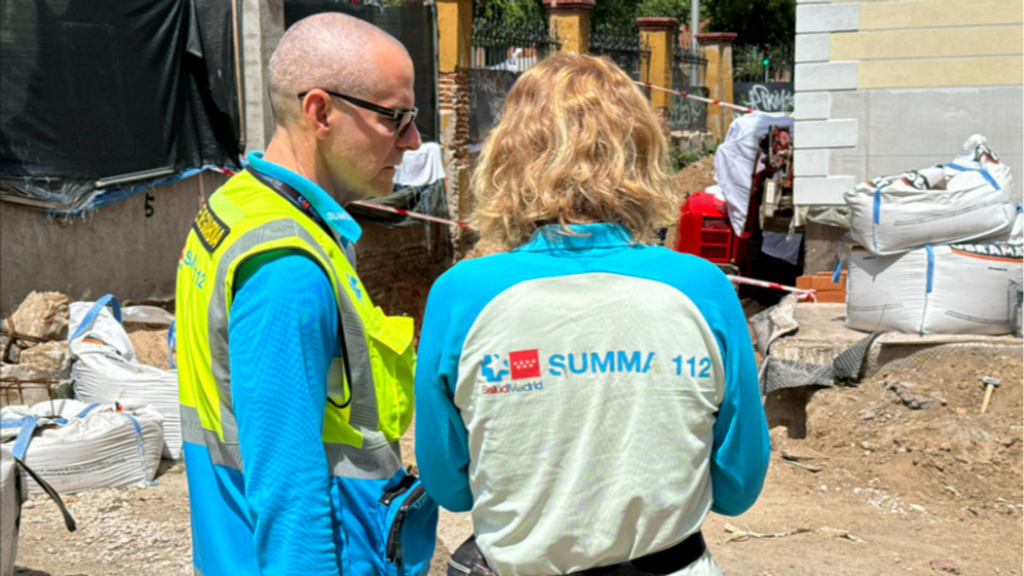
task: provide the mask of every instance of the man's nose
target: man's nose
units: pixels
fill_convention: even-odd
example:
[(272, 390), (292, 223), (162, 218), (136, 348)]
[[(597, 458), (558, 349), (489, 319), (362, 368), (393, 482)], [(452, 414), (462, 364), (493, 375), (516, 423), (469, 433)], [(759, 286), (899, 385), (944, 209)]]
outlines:
[(396, 143), (398, 148), (405, 150), (416, 150), (421, 146), (422, 142), (421, 135), (414, 121), (405, 132), (405, 133), (400, 136)]

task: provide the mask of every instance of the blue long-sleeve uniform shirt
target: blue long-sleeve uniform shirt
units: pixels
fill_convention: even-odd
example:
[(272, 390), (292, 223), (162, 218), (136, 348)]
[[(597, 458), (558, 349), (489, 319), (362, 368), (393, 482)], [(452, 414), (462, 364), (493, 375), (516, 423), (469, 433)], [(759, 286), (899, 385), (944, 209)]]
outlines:
[(477, 544), (500, 574), (562, 573), (619, 562), (665, 548), (697, 530), (709, 508), (726, 515), (741, 514), (759, 495), (768, 465), (769, 441), (746, 319), (731, 284), (715, 266), (697, 257), (633, 243), (623, 227), (610, 224), (574, 225), (579, 237), (541, 232), (512, 252), (461, 262), (441, 277), (431, 289), (421, 335), (416, 377), (417, 459), (424, 485), (439, 504), (453, 511), (472, 510)]
[[(229, 328), (232, 405), (237, 418), (244, 476), (227, 467), (213, 465), (205, 445), (184, 444), (193, 521), (194, 563), (204, 576), (339, 575), (345, 563), (344, 537), (340, 529), (343, 515), (358, 515), (360, 504), (375, 503), (385, 481), (365, 481), (341, 490), (343, 479), (330, 477), (321, 437), (327, 394), (327, 373), (333, 359), (341, 354), (337, 306), (329, 280), (316, 263), (297, 253), (277, 252), (243, 263), (231, 310)], [(307, 198), (319, 214), (332, 215), (327, 221), (338, 233), (347, 248), (359, 237), (359, 227), (335, 201), (309, 180), (263, 160), (258, 152), (248, 156), (252, 167), (292, 186)]]

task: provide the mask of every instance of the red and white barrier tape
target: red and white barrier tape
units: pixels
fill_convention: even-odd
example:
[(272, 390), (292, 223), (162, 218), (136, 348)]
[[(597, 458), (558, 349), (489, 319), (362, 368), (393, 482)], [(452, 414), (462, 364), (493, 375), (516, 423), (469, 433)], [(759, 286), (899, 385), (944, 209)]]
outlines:
[[(817, 302), (814, 290), (805, 290), (789, 286), (733, 275), (726, 275), (731, 282), (785, 291), (793, 293), (800, 299), (808, 299)], [(431, 221), (458, 226), (468, 229), (474, 229), (470, 225), (465, 223), (412, 212), (387, 206), (361, 201), (357, 201), (352, 203), (365, 207)]]
[(710, 104), (714, 104), (747, 113), (752, 113), (757, 111), (754, 109), (703, 97), (662, 87), (643, 82), (635, 81), (635, 83), (641, 86), (666, 92), (686, 98), (691, 99)]
[(458, 226), (467, 229), (473, 229), (473, 227), (465, 223), (413, 212), (391, 207), (364, 201), (356, 201), (351, 203), (353, 204), (372, 209), (398, 214), (409, 217), (450, 225)]
[[(457, 226), (467, 229), (474, 229), (471, 225), (461, 222), (418, 213), (364, 201), (356, 201), (352, 203), (368, 208), (393, 213), (413, 218)], [(800, 299), (808, 299), (817, 302), (814, 290), (805, 290), (775, 283), (731, 275), (726, 276), (733, 283), (755, 286), (791, 292)], [(217, 171), (230, 174), (229, 171), (213, 168)]]
[(726, 276), (731, 282), (735, 283), (786, 291), (793, 293), (800, 299), (809, 299), (816, 303), (817, 302), (814, 290), (806, 290), (780, 284), (731, 275)]

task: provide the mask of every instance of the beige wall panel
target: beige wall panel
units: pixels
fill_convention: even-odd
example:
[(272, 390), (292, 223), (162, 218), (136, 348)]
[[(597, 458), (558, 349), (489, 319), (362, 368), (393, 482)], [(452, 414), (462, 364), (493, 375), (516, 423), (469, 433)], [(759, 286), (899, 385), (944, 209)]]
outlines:
[(986, 27), (951, 28), (831, 34), (830, 60), (860, 60), (955, 56), (1015, 55), (1024, 53), (1024, 26), (990, 26)]
[(862, 3), (860, 7), (860, 30), (973, 26), (991, 24), (1015, 24), (1024, 23), (1024, 4), (1019, 0), (921, 0), (923, 1)]
[(1024, 84), (1024, 57), (1010, 56), (1004, 57), (937, 59), (891, 60), (860, 62), (858, 69), (858, 89), (945, 86), (983, 86)]

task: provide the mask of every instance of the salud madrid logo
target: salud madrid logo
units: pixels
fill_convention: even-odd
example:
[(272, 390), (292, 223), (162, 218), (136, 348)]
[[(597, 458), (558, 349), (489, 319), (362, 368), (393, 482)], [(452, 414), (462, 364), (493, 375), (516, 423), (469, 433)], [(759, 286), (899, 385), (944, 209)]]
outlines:
[[(535, 349), (510, 352), (507, 359), (500, 354), (485, 354), (479, 375), (488, 383), (481, 387), (482, 393), (486, 395), (543, 391), (543, 382), (539, 380), (541, 373), (539, 351)], [(512, 382), (503, 383), (509, 380)]]

